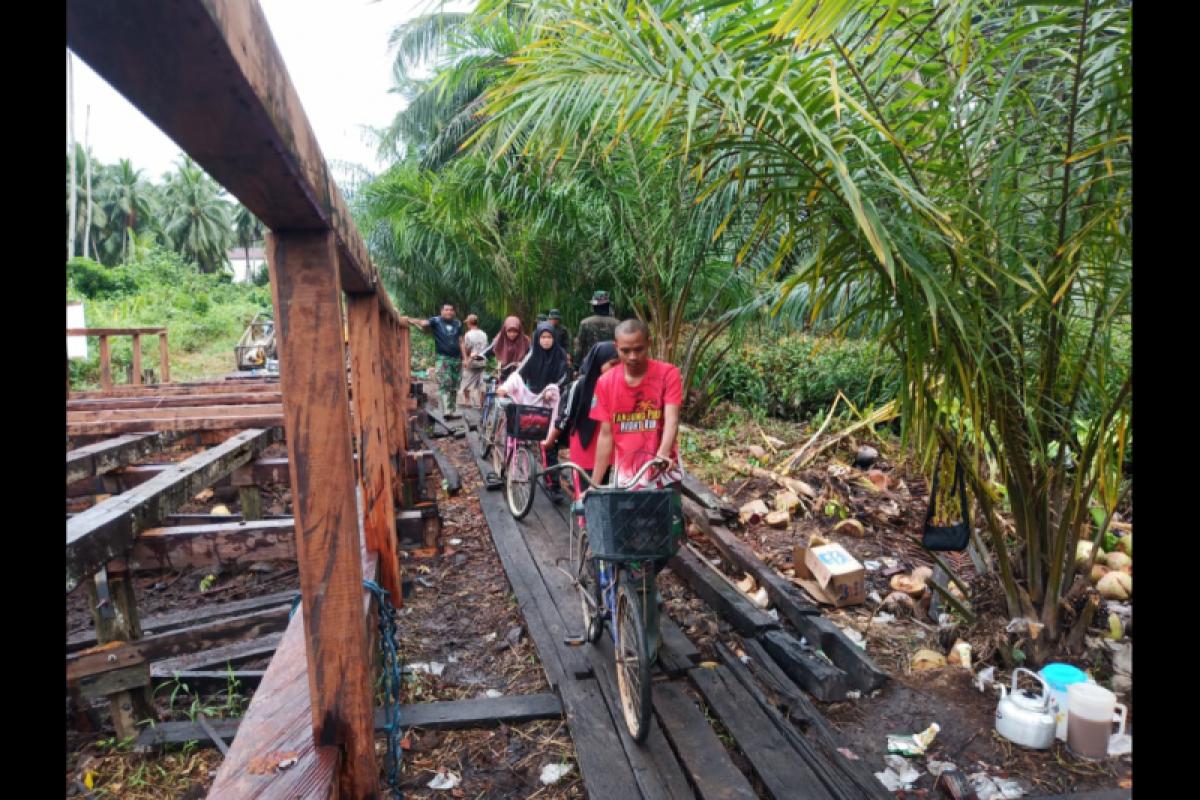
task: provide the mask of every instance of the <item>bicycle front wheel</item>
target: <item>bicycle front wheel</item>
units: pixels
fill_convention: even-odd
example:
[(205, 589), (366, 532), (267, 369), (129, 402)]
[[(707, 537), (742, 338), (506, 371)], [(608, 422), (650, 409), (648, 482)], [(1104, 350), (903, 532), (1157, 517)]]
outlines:
[(532, 508), (534, 497), (536, 468), (533, 454), (528, 446), (520, 446), (515, 449), (508, 465), (506, 476), (506, 495), (510, 510), (516, 520), (522, 520)]
[(480, 434), (480, 457), (485, 460), (489, 459), (494, 445), (490, 430), (491, 415), (493, 402), (490, 396), (485, 402), (481, 417), (479, 428)]
[(490, 441), (490, 458), (493, 471), (498, 477), (503, 476), (505, 469), (505, 463), (507, 444), (506, 426), (502, 409), (494, 409), (492, 427), (487, 435)]
[(644, 618), (637, 593), (623, 581), (617, 595), (616, 624), (616, 664), (619, 694), (628, 732), (635, 742), (640, 744), (646, 739), (649, 729), (652, 706), (650, 668)]

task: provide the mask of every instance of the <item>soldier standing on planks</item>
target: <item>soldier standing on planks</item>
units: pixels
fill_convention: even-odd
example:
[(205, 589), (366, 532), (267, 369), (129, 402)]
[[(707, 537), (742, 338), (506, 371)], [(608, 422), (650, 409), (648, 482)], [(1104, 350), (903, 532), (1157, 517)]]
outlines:
[(431, 332), (434, 336), (437, 372), (438, 393), (441, 401), (441, 405), (447, 419), (460, 416), (456, 411), (456, 397), (461, 379), (463, 330), (461, 321), (455, 319), (456, 309), (454, 303), (447, 301), (442, 304), (440, 315), (424, 320), (406, 317), (409, 323)]

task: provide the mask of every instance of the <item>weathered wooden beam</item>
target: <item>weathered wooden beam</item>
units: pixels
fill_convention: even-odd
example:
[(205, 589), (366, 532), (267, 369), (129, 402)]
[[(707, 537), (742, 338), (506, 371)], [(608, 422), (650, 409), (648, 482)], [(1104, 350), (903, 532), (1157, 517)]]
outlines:
[[(374, 293), (383, 307), (395, 313), (371, 263), (369, 254), (323, 157), (259, 4), (230, 0), (192, 0), (165, 6), (156, 0), (71, 0), (67, 7), (67, 45), (272, 230), (329, 230), (335, 233), (337, 249), (343, 253), (341, 283), (346, 291)], [(153, 41), (171, 41), (170, 48), (145, 47)], [(324, 268), (338, 269), (336, 259)]]
[[(200, 623), (223, 617), (236, 616), (275, 607), (292, 601), (295, 591), (275, 593), (245, 600), (204, 605), (185, 611), (144, 618), (142, 626), (144, 635), (155, 635), (193, 626)], [(85, 630), (67, 637), (67, 654), (95, 647), (98, 643), (95, 630)]]
[(279, 391), (274, 392), (257, 392), (206, 394), (173, 394), (68, 400), (66, 408), (68, 412), (116, 410), (222, 406), (239, 406), (269, 404), (281, 404), (282, 396)]
[(164, 327), (140, 327), (136, 328), (66, 328), (66, 336), (91, 336), (95, 337), (104, 336), (135, 336), (143, 334), (160, 334), (168, 329)]
[(141, 334), (135, 333), (132, 338), (132, 366), (133, 378), (131, 382), (134, 385), (142, 385), (142, 347)]
[(749, 599), (715, 573), (714, 568), (697, 557), (684, 547), (670, 561), (670, 568), (700, 597), (743, 636), (750, 637), (756, 636), (764, 631), (779, 626), (771, 618), (751, 603)]
[(197, 652), (247, 638), (257, 637), (287, 629), (290, 603), (273, 608), (117, 644), (102, 645), (67, 656), (66, 680), (69, 684), (86, 677), (184, 654)]
[(176, 437), (171, 434), (146, 432), (129, 434), (67, 452), (67, 484), (105, 473), (148, 455), (160, 449)]
[(369, 295), (347, 295), (346, 303), (355, 412), (358, 474), (360, 482), (365, 540), (367, 547), (379, 553), (382, 585), (398, 608), (402, 605), (401, 576), (396, 530), (387, 402), (382, 349), (383, 339), (379, 309), (374, 297)]
[(703, 508), (690, 498), (685, 497), (682, 502), (685, 514), (717, 548), (728, 561), (744, 572), (753, 576), (757, 583), (766, 589), (768, 595), (781, 614), (794, 624), (799, 624), (799, 617), (819, 615), (819, 609), (807, 600), (800, 590), (791, 584), (773, 568), (761, 560), (752, 548), (723, 526), (712, 524)]
[(100, 381), (102, 389), (108, 389), (112, 387), (111, 360), (111, 352), (110, 343), (106, 335), (101, 334), (99, 343), (100, 353)]
[[(401, 707), (401, 725), (403, 729), (447, 730), (478, 729), (545, 719), (561, 719), (563, 714), (562, 703), (553, 692), (492, 698), (420, 703)], [(147, 728), (134, 743), (134, 748), (155, 747), (192, 741), (207, 742), (210, 736), (198, 725), (187, 721), (162, 723), (152, 729)], [(235, 737), (244, 721), (239, 718), (210, 720), (217, 734), (228, 740)], [(387, 723), (385, 711), (380, 709), (375, 714), (375, 730), (383, 730)], [(227, 673), (213, 672), (212, 679), (217, 687), (222, 676), (227, 677)], [(259, 673), (252, 673), (248, 678), (253, 681)], [(208, 678), (205, 672), (200, 680)]]
[(263, 416), (268, 415), (277, 416), (282, 414), (282, 403), (277, 401), (272, 403), (241, 405), (200, 406), (141, 408), (125, 408), (94, 410), (67, 410), (67, 423), (76, 422), (154, 419), (172, 419), (194, 417), (201, 417), (209, 419), (232, 419), (252, 415)]
[(222, 524), (153, 528), (142, 532), (127, 555), (109, 563), (109, 569), (116, 572), (131, 570), (180, 569), (221, 564), (233, 564), (296, 558), (294, 520), (247, 520), (240, 522)]
[(111, 498), (67, 520), (67, 592), (72, 590), (113, 558), (128, 552), (138, 534), (152, 526), (169, 513), (187, 502), (201, 490), (247, 461), (278, 438), (279, 430), (271, 428), (249, 430), (210, 450), (187, 459), (134, 490)]
[(461, 478), (456, 468), (442, 452), (424, 433), (420, 431), (419, 435), (426, 449), (432, 453), (445, 482), (448, 494), (455, 495), (461, 491)]
[(351, 440), (352, 435), (338, 273), (333, 267), (337, 260), (336, 241), (331, 233), (273, 230), (266, 238), (271, 285), (280, 339), (279, 349), (298, 555), (305, 624), (312, 735), (317, 746), (341, 745), (346, 749), (342, 772), (356, 797), (374, 796), (379, 790), (372, 728), (373, 697), (362, 594), (363, 570), (359, 555), (359, 515)]
[(845, 672), (817, 655), (814, 650), (805, 650), (794, 637), (783, 631), (768, 631), (759, 638), (766, 650), (779, 665), (785, 674), (815, 698), (824, 702), (834, 702), (846, 699), (851, 684)]
[(118, 398), (126, 398), (184, 396), (233, 395), (239, 394), (280, 393), (280, 382), (276, 378), (268, 381), (256, 382), (232, 381), (208, 382), (192, 382), (165, 384), (160, 383), (135, 386), (118, 386), (108, 390), (71, 392), (68, 396), (68, 402), (83, 400), (100, 400)]
[(168, 334), (167, 330), (163, 330), (158, 334), (159, 342), (161, 379), (163, 383), (170, 383), (169, 353)]
[[(117, 494), (128, 491), (149, 481), (176, 465), (172, 462), (143, 464), (124, 467), (93, 478), (85, 478), (67, 486), (66, 498), (81, 497), (98, 494)], [(232, 474), (213, 483), (212, 488), (231, 485), (238, 488), (250, 486), (261, 486), (290, 483), (287, 458), (259, 458), (235, 470)]]
[[(257, 428), (274, 428), (283, 426), (283, 415), (276, 413), (255, 413), (242, 416), (222, 417), (213, 417), (206, 415), (191, 417), (147, 417), (143, 419), (122, 420), (68, 421), (66, 427), (68, 436), (104, 435), (109, 436), (142, 431), (177, 431), (181, 432), (245, 430)], [(274, 408), (274, 406), (264, 406), (261, 408)]]

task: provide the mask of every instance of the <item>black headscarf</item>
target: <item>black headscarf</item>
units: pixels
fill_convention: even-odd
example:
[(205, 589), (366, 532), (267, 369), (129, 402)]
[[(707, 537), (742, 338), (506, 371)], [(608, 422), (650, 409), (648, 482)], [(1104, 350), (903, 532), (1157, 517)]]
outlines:
[(547, 322), (539, 323), (533, 336), (532, 347), (528, 356), (521, 366), (519, 371), (531, 391), (540, 392), (548, 385), (558, 382), (568, 371), (568, 360), (566, 352), (557, 343), (557, 336), (550, 350), (544, 349), (539, 342), (543, 332), (549, 332), (554, 338), (554, 327)]
[(601, 367), (618, 356), (615, 343), (610, 340), (594, 344), (581, 365), (579, 381), (575, 387), (571, 400), (571, 406), (567, 411), (572, 429), (578, 433), (580, 443), (584, 449), (588, 448), (597, 428), (597, 422), (589, 417), (596, 385), (601, 375)]

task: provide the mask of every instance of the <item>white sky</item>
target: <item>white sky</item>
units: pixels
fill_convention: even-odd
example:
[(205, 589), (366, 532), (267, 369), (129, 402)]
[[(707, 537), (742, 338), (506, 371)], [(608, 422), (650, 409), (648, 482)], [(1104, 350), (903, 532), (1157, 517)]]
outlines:
[[(390, 94), (392, 60), (387, 51), (387, 38), (396, 24), (431, 9), (431, 0), (259, 0), (293, 83), (327, 162), (346, 161), (377, 170), (373, 150), (363, 135), (362, 126), (380, 127), (388, 124), (403, 104), (398, 96)], [(98, 160), (108, 165), (126, 157), (149, 178), (158, 182), (164, 172), (171, 171), (181, 149), (78, 58), (73, 58), (77, 142), (83, 143), (85, 118), (90, 104), (89, 144)], [(463, 3), (448, 4), (457, 10)]]

